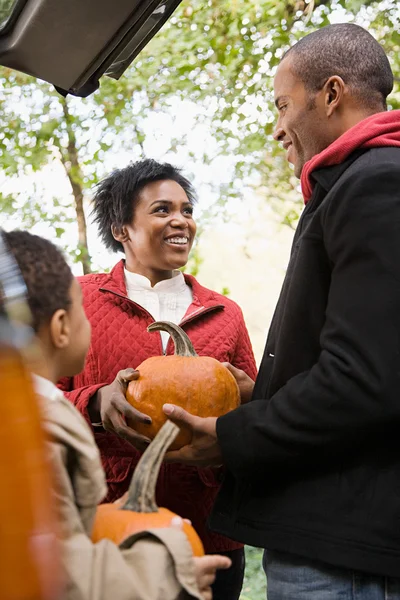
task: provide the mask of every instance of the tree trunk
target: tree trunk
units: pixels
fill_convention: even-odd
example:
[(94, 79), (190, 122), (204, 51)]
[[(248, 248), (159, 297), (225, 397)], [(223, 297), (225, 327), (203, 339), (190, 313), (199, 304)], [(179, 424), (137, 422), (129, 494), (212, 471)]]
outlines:
[(72, 188), (75, 204), (75, 209), (77, 218), (79, 247), (80, 255), (79, 260), (82, 264), (84, 274), (91, 273), (91, 262), (87, 240), (87, 229), (86, 220), (83, 207), (83, 189), (82, 185), (83, 175), (79, 160), (75, 134), (72, 127), (72, 120), (70, 115), (66, 98), (60, 98), (63, 109), (68, 139), (68, 147), (61, 149), (61, 159)]

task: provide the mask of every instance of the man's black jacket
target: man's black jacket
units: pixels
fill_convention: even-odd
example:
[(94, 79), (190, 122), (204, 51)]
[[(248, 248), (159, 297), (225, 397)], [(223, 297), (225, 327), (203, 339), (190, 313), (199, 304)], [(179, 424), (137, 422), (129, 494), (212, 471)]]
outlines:
[(286, 276), (271, 326), (252, 401), (217, 421), (217, 433), (228, 472), (216, 503), (210, 523), (213, 529), (248, 544), (292, 553), (340, 566), (390, 576), (400, 576), (400, 148), (388, 147), (356, 152), (341, 165), (321, 169), (313, 174), (316, 183), (313, 195), (303, 212), (295, 236)]

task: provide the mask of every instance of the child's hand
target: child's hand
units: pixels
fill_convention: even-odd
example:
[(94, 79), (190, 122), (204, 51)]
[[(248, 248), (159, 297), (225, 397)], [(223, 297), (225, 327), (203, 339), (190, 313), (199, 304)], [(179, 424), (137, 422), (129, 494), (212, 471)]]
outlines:
[(215, 580), (217, 570), (222, 569), (227, 569), (231, 566), (231, 562), (229, 558), (221, 555), (207, 555), (203, 557), (194, 557), (195, 569), (197, 584), (204, 600), (212, 600), (212, 591), (211, 586)]
[[(231, 564), (231, 560), (226, 557), (218, 555), (207, 555), (202, 557), (194, 557), (195, 572), (197, 584), (204, 600), (212, 600), (212, 593), (211, 586), (215, 579), (217, 570), (230, 568)], [(183, 522), (192, 523), (187, 519), (183, 519), (178, 516), (174, 516), (171, 522), (172, 528), (183, 529)]]

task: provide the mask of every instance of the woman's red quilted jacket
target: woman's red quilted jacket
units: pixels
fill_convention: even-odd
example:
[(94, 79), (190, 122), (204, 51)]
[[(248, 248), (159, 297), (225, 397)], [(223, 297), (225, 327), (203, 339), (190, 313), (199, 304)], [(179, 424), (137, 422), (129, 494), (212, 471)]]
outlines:
[[(160, 333), (147, 333), (146, 327), (154, 320), (145, 309), (127, 298), (123, 272), (124, 264), (121, 260), (109, 274), (92, 274), (79, 278), (83, 291), (85, 311), (92, 325), (92, 340), (84, 371), (74, 378), (61, 380), (60, 386), (90, 424), (87, 409), (88, 401), (98, 388), (112, 382), (119, 370), (131, 367), (135, 368), (148, 357), (163, 354)], [(193, 301), (180, 325), (186, 331), (199, 355), (211, 356), (222, 362), (229, 362), (246, 372), (251, 378), (255, 379), (256, 367), (251, 345), (240, 308), (233, 301), (202, 286), (191, 275), (185, 275), (186, 282), (192, 287)], [(206, 523), (219, 488), (218, 473), (210, 469), (200, 469), (177, 464), (162, 464), (157, 487), (157, 500), (159, 504), (191, 520), (203, 541), (207, 553), (236, 549), (242, 545), (209, 530)], [(109, 490), (105, 501), (113, 501), (126, 492), (134, 469), (140, 456), (131, 444), (111, 433), (95, 430), (95, 438), (101, 453)], [(173, 345), (170, 340), (165, 353), (173, 355)]]

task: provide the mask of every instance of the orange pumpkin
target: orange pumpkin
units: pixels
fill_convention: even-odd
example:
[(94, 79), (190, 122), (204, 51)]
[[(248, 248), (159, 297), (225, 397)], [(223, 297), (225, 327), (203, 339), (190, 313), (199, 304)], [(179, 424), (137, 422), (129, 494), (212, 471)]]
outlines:
[[(175, 354), (168, 356), (156, 356), (147, 359), (136, 368), (140, 374), (139, 378), (129, 383), (126, 394), (127, 401), (136, 409), (152, 418), (152, 424), (135, 424), (135, 429), (152, 440), (167, 419), (162, 410), (163, 404), (170, 403), (180, 406), (194, 415), (204, 417), (219, 417), (238, 407), (240, 400), (240, 394), (235, 378), (219, 361), (210, 357), (198, 357), (188, 336), (179, 326), (168, 322), (155, 322), (148, 327), (149, 332), (164, 330), (170, 334), (175, 346)], [(183, 427), (170, 449), (179, 449), (191, 441), (191, 431)]]
[(24, 367), (21, 356), (14, 347), (0, 343), (0, 405), (1, 409), (0, 430), (0, 478), (2, 490), (0, 496), (0, 580), (1, 598), (9, 600), (55, 600), (60, 590), (58, 577), (60, 574), (55, 532), (55, 522), (52, 503), (50, 473), (45, 454), (44, 434), (41, 427), (38, 403), (32, 387), (32, 382)]
[[(160, 467), (166, 451), (171, 442), (176, 436), (179, 430), (177, 426), (168, 420), (143, 454), (135, 470), (130, 486), (126, 503), (121, 500), (110, 504), (103, 504), (98, 507), (92, 534), (92, 539), (95, 543), (106, 538), (119, 545), (133, 535), (149, 529), (170, 527), (172, 519), (177, 515), (166, 509), (158, 507), (155, 501), (155, 488)], [(200, 539), (192, 526), (184, 522), (183, 529), (192, 548), (194, 556), (204, 556), (204, 549)]]

